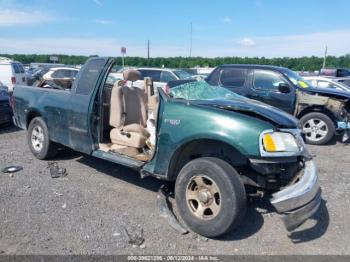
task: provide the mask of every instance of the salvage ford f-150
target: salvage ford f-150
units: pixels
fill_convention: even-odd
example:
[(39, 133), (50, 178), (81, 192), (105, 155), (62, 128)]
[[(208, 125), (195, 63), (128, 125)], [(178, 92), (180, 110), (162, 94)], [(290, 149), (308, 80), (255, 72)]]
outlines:
[(132, 83), (140, 79), (140, 73), (133, 70), (124, 72), (124, 81), (120, 80), (112, 85), (106, 81), (115, 61), (109, 58), (91, 58), (81, 69), (71, 90), (42, 89), (37, 87), (19, 86), (14, 87), (14, 121), (17, 126), (27, 130), (29, 147), (38, 160), (53, 157), (59, 144), (64, 145), (78, 151), (138, 170), (142, 176), (153, 176), (159, 179), (175, 181), (175, 197), (180, 215), (190, 229), (204, 236), (211, 237), (219, 236), (238, 226), (245, 216), (246, 198), (251, 194), (266, 195), (276, 210), (280, 214), (287, 229), (294, 230), (316, 212), (321, 202), (321, 191), (318, 183), (316, 167), (300, 135), (295, 118), (277, 109), (240, 96), (220, 87), (210, 86), (205, 83), (197, 83), (195, 93), (190, 85), (174, 88), (169, 95), (158, 89), (158, 95), (154, 94), (151, 78), (145, 79), (143, 87), (135, 87)]

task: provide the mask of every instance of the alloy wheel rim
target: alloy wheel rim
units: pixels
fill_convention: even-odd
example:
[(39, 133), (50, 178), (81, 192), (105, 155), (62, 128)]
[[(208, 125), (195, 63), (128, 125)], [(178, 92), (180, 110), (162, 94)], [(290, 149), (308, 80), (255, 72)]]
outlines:
[(44, 138), (43, 129), (39, 126), (35, 126), (32, 131), (31, 138), (31, 140), (34, 150), (38, 152), (42, 150), (44, 143)]
[(309, 140), (314, 141), (319, 141), (325, 138), (328, 133), (328, 127), (326, 123), (323, 120), (315, 118), (312, 118), (305, 122), (303, 126), (303, 131), (305, 135)]
[(186, 201), (190, 211), (194, 216), (200, 219), (205, 220), (210, 220), (216, 217), (220, 211), (221, 207), (221, 194), (220, 190), (215, 181), (207, 176), (203, 175), (199, 175), (192, 177), (186, 188)]

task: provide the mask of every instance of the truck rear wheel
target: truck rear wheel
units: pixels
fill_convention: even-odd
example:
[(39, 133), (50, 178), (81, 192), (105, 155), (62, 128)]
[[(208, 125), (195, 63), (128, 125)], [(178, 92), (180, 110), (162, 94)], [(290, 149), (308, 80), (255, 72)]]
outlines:
[(305, 115), (300, 119), (300, 123), (302, 130), (305, 135), (306, 143), (316, 145), (323, 145), (327, 143), (334, 137), (335, 133), (335, 126), (332, 120), (325, 114), (316, 112), (312, 112)]
[(51, 158), (55, 156), (57, 152), (57, 146), (54, 142), (50, 141), (48, 131), (47, 125), (41, 117), (35, 117), (30, 123), (28, 129), (27, 138), (29, 147), (31, 151), (35, 157), (42, 160)]
[(246, 208), (246, 195), (244, 186), (234, 168), (224, 161), (217, 158), (205, 157), (193, 160), (184, 166), (177, 177), (175, 189), (175, 195), (176, 201), (179, 211), (181, 217), (191, 230), (201, 235), (208, 237), (216, 237), (222, 235), (235, 228), (245, 216)]

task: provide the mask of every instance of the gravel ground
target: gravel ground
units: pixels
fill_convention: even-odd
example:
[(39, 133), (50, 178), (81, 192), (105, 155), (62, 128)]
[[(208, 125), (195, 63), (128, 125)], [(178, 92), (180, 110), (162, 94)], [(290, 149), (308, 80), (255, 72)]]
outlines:
[[(156, 194), (162, 182), (152, 178), (141, 179), (137, 173), (127, 168), (65, 149), (59, 153), (55, 160), (62, 167), (67, 168), (68, 176), (54, 179), (49, 175), (48, 162), (35, 159), (30, 152), (26, 142), (26, 132), (13, 127), (0, 127), (0, 168), (9, 165), (22, 165), (24, 169), (11, 177), (7, 174), (0, 173), (0, 253), (5, 254), (259, 254), (350, 254), (349, 246), (350, 230), (348, 226), (350, 201), (350, 147), (339, 142), (326, 146), (314, 146), (310, 147), (318, 166), (321, 186), (323, 190), (323, 204), (316, 215), (295, 232), (288, 235), (277, 214), (271, 212), (271, 207), (261, 202), (250, 204), (244, 224), (223, 238), (212, 240), (199, 237), (194, 234), (181, 235), (174, 231), (160, 215), (156, 203)], [(142, 246), (129, 244), (125, 228), (132, 237), (142, 233), (145, 240)]]

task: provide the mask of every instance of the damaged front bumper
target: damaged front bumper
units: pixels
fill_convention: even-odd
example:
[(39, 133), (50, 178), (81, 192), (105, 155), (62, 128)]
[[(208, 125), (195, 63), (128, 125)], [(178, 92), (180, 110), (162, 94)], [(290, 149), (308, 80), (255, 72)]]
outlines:
[(298, 227), (314, 214), (315, 214), (319, 207), (321, 202), (321, 190), (318, 183), (317, 172), (314, 162), (311, 160), (304, 163), (306, 164), (302, 175), (297, 182), (277, 192), (272, 195), (271, 203), (282, 217), (281, 218), (287, 230), (292, 231)]

